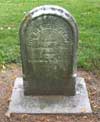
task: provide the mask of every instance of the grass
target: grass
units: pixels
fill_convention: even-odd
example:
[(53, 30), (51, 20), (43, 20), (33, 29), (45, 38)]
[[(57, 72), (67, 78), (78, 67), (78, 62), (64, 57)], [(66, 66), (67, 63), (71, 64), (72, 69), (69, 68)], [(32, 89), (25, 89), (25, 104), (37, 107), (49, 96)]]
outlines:
[(100, 0), (80, 0), (82, 1), (76, 0), (0, 0), (0, 64), (10, 63), (13, 62), (19, 62), (20, 60), (20, 56), (19, 39), (18, 34), (20, 23), (26, 12), (37, 6), (45, 4), (50, 4), (59, 5), (65, 8), (76, 18), (79, 28), (80, 36), (79, 40), (78, 57), (78, 66), (87, 70), (99, 69), (100, 67)]

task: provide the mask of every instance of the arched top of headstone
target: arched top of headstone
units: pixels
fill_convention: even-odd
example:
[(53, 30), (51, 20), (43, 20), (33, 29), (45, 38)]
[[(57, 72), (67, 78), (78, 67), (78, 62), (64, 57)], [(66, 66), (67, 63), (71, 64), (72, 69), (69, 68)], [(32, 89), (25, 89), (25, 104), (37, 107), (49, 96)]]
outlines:
[(28, 13), (25, 17), (21, 25), (20, 30), (22, 30), (29, 21), (38, 17), (42, 15), (55, 15), (61, 17), (67, 21), (70, 25), (72, 28), (73, 33), (75, 38), (76, 44), (78, 40), (78, 29), (76, 21), (74, 17), (65, 9), (59, 6), (55, 5), (42, 5), (44, 6), (40, 6), (35, 8), (28, 12)]

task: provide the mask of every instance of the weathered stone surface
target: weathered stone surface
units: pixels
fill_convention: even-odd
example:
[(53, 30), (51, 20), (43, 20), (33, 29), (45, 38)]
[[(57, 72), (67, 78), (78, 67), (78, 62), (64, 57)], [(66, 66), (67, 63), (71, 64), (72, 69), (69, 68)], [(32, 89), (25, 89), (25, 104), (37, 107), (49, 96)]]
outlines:
[(56, 114), (60, 113), (65, 114), (73, 113), (77, 114), (84, 113), (92, 113), (91, 107), (89, 101), (86, 87), (84, 79), (80, 77), (77, 77), (76, 80), (76, 92), (75, 96), (43, 96), (24, 96), (23, 82), (22, 78), (17, 78), (15, 82), (12, 95), (8, 112), (11, 113), (22, 113), (39, 114)]
[(76, 53), (78, 37), (78, 33), (76, 23), (73, 17), (66, 10), (56, 6), (43, 6), (32, 10), (28, 14), (22, 23), (20, 30), (21, 53), (22, 55), (23, 72), (24, 86), (24, 91), (25, 95), (66, 95), (70, 96), (75, 94), (75, 79), (74, 74), (76, 70)]

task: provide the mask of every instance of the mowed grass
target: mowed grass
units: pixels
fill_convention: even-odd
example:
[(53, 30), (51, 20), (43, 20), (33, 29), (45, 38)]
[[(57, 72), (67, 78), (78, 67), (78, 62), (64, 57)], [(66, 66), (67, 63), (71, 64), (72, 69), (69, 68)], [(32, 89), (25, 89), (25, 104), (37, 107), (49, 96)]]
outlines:
[(78, 24), (79, 30), (79, 34), (80, 34), (79, 38), (78, 55), (78, 66), (79, 68), (83, 68), (87, 70), (99, 69), (100, 67), (100, 0), (0, 0), (0, 64), (10, 63), (15, 62), (20, 62), (20, 50), (18, 33), (19, 29), (20, 23), (25, 14), (30, 10), (35, 7), (40, 5), (49, 4), (57, 5), (61, 6), (65, 8), (75, 17)]

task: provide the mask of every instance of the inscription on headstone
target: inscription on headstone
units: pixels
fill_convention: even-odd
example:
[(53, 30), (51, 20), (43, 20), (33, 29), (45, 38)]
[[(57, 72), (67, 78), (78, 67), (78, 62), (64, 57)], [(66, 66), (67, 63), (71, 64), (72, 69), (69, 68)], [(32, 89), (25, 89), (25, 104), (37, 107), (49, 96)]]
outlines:
[(53, 6), (43, 6), (34, 9), (28, 13), (21, 25), (20, 32), (21, 52), (22, 59), (23, 73), (24, 87), (24, 91), (25, 95), (65, 95), (70, 96), (75, 94), (75, 81), (76, 61), (76, 54), (78, 37), (78, 33), (76, 23), (73, 17), (64, 9), (59, 7)]

